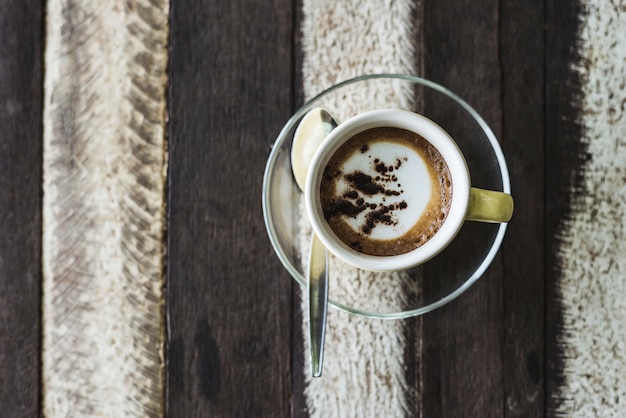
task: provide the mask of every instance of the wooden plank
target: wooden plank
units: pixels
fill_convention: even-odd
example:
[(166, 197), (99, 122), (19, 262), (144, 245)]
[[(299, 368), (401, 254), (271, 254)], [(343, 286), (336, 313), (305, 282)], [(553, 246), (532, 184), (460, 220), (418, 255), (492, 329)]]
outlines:
[(123, 7), (116, 1), (51, 1), (47, 2), (46, 63), (44, 106), (43, 293), (42, 414), (49, 418), (74, 415), (91, 416), (158, 417), (163, 414), (164, 392), (163, 348), (164, 344), (164, 278), (163, 255), (166, 149), (165, 128), (168, 10), (168, 0), (136, 0)]
[(502, 76), (502, 109), (503, 119), (501, 140), (511, 176), (512, 192), (517, 203), (513, 221), (509, 223), (507, 234), (501, 251), (503, 262), (502, 275), (503, 289), (504, 310), (502, 319), (504, 330), (502, 345), (503, 353), (504, 417), (542, 417), (544, 410), (544, 334), (545, 324), (544, 221), (544, 76), (543, 0), (519, 1), (501, 2), (499, 59)]
[[(328, 315), (323, 374), (321, 379), (311, 379), (308, 355), (304, 359), (304, 376), (296, 375), (294, 379), (294, 392), (297, 385), (302, 385), (303, 397), (298, 394), (294, 396), (294, 411), (314, 417), (351, 415), (356, 416), (401, 416), (417, 409), (418, 390), (416, 377), (419, 366), (416, 350), (419, 319), (400, 321), (384, 321), (350, 315), (331, 308)], [(394, 73), (415, 73), (419, 67), (419, 56), (410, 56), (415, 49), (414, 36), (421, 29), (422, 21), (417, 18), (415, 0), (398, 1), (383, 10), (377, 1), (351, 1), (338, 3), (331, 0), (304, 0), (303, 5), (303, 17), (297, 27), (302, 33), (301, 43), (302, 53), (299, 57), (296, 74), (302, 74), (303, 96), (309, 99), (333, 84), (360, 75), (386, 71)], [(400, 306), (406, 301), (405, 296), (416, 292), (414, 278), (408, 280), (400, 275), (367, 272), (353, 268), (331, 256), (329, 266), (331, 277), (330, 294), (333, 299), (341, 301), (356, 300), (360, 307), (385, 310), (379, 306)], [(360, 83), (358, 95), (340, 94), (326, 98), (323, 103), (340, 122), (373, 106), (414, 108), (415, 103), (413, 93), (410, 88), (394, 94), (381, 94), (380, 83)], [(386, 287), (389, 282), (401, 283), (402, 291), (395, 292)], [(310, 227), (304, 224), (298, 234), (310, 238)], [(294, 352), (301, 356), (301, 340), (296, 339)], [(307, 334), (308, 321), (305, 314), (305, 321), (299, 324)], [(302, 250), (301, 257), (306, 260), (306, 250)], [(301, 361), (293, 365), (302, 367)], [(303, 305), (306, 313), (306, 301)]]
[(0, 0), (0, 231), (0, 403), (3, 416), (12, 417), (39, 416), (40, 321), (41, 209), (41, 181), (43, 69), (43, 3), (35, 0)]
[(290, 1), (262, 2), (240, 0), (227, 2), (184, 0), (171, 3), (170, 106), (170, 160), (168, 274), (168, 316), (169, 341), (167, 349), (167, 416), (176, 417), (234, 416), (285, 417), (290, 415), (291, 361), (292, 282), (273, 253), (265, 231), (261, 209), (261, 184), (266, 159), (277, 134), (292, 112), (292, 6)]
[[(564, 416), (560, 406), (574, 402), (572, 395), (562, 391), (565, 383), (565, 358), (564, 347), (560, 344), (565, 336), (562, 298), (559, 280), (563, 272), (563, 265), (559, 251), (564, 239), (562, 231), (566, 223), (572, 219), (575, 198), (583, 192), (583, 168), (588, 157), (581, 124), (582, 76), (573, 66), (581, 63), (579, 47), (579, 28), (581, 24), (582, 6), (579, 2), (564, 2), (554, 0), (546, 2), (546, 139), (546, 190), (546, 286), (547, 324), (545, 336), (546, 352), (546, 416)], [(565, 413), (571, 415), (573, 410)]]
[[(423, 317), (422, 352), (422, 417), (438, 416), (455, 417), (473, 416), (488, 417), (501, 416), (506, 400), (502, 384), (505, 372), (503, 354), (504, 313), (503, 298), (504, 267), (500, 253), (483, 277), (466, 292), (451, 303)], [(444, 85), (461, 96), (479, 112), (500, 138), (502, 131), (501, 82), (498, 58), (498, 41), (499, 21), (497, 1), (446, 0), (426, 3), (424, 7), (424, 44), (425, 48), (424, 69), (425, 77)], [(425, 277), (440, 277), (451, 273), (450, 265), (439, 264), (436, 260), (425, 269)], [(425, 294), (429, 294), (437, 285), (437, 280), (425, 280)], [(460, 262), (468, 257), (462, 245), (454, 255)], [(456, 115), (451, 115), (445, 128), (456, 126), (460, 123)], [(434, 104), (427, 96), (424, 105), (425, 110)], [(471, 237), (465, 235), (467, 249), (472, 245)]]
[[(624, 77), (626, 73), (626, 49), (622, 48), (626, 26), (626, 14), (623, 2), (584, 2), (579, 17), (579, 38), (569, 38), (569, 45), (581, 57), (570, 63), (570, 70), (579, 74), (581, 97), (574, 96), (575, 120), (583, 128), (580, 136), (559, 136), (564, 155), (573, 150), (579, 153), (575, 159), (568, 155), (564, 158), (570, 162), (585, 161), (568, 172), (554, 174), (555, 179), (564, 174), (578, 182), (562, 183), (558, 193), (565, 192), (570, 204), (559, 221), (560, 227), (556, 232), (557, 244), (551, 251), (556, 255), (554, 265), (560, 270), (555, 281), (562, 323), (556, 346), (563, 362), (561, 370), (565, 378), (562, 386), (552, 395), (560, 401), (555, 415), (576, 417), (624, 415), (626, 381), (622, 346), (624, 339), (623, 325), (626, 321), (626, 304), (623, 296), (626, 292), (626, 258), (626, 232), (624, 225), (626, 198), (624, 163), (626, 159), (626, 119), (623, 114), (626, 107), (626, 93)], [(559, 159), (561, 154), (556, 153), (554, 158)]]

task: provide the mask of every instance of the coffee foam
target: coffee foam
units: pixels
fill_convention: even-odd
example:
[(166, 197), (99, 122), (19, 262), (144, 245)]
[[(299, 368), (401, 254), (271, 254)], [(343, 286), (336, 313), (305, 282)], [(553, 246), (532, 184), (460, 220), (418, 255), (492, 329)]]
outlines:
[(345, 143), (331, 158), (324, 173), (320, 192), (325, 217), (334, 232), (344, 243), (360, 252), (375, 255), (395, 255), (408, 252), (420, 246), (431, 238), (442, 225), (449, 210), (452, 189), (448, 167), (437, 149), (417, 134), (397, 128), (374, 128), (356, 135)]

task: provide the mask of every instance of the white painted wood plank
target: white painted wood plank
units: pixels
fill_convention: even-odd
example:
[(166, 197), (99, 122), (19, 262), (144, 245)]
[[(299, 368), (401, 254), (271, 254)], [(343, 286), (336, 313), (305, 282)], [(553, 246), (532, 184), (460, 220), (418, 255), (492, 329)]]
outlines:
[(79, 0), (49, 0), (47, 7), (44, 116), (43, 301), (43, 412), (46, 417), (92, 416), (96, 417), (161, 416), (163, 411), (164, 275), (163, 271), (164, 191), (166, 164), (165, 122), (168, 0), (101, 1)]
[(580, 51), (583, 62), (575, 70), (581, 74), (583, 90), (581, 121), (584, 142), (590, 157), (583, 170), (582, 192), (574, 199), (571, 219), (565, 221), (561, 232), (559, 254), (562, 274), (558, 281), (563, 307), (563, 329), (560, 342), (564, 351), (564, 383), (558, 396), (562, 401), (557, 412), (568, 417), (622, 417), (626, 408), (626, 282), (626, 37), (626, 8), (623, 3), (607, 0), (586, 0), (581, 18)]
[[(384, 73), (419, 74), (419, 52), (414, 45), (419, 45), (420, 22), (413, 19), (413, 11), (422, 2), (408, 1), (385, 2), (362, 0), (354, 0), (345, 2), (305, 0), (303, 6), (304, 17), (302, 25), (304, 61), (302, 71), (305, 95), (308, 99), (334, 84), (363, 74)], [(305, 393), (309, 413), (311, 417), (344, 416), (401, 417), (411, 413), (407, 392), (416, 390), (406, 378), (404, 359), (406, 344), (402, 321), (385, 321), (354, 316), (329, 308), (323, 374), (320, 379), (312, 379), (308, 357), (304, 359), (306, 384)], [(332, 277), (341, 277), (341, 283), (330, 278), (330, 295), (345, 301), (352, 300), (373, 310), (380, 309), (375, 300), (389, 306), (402, 304), (403, 290), (386, 287), (392, 282), (401, 287), (402, 279), (398, 273), (395, 280), (384, 280), (381, 273), (369, 273), (351, 268), (331, 256), (330, 269)], [(414, 98), (411, 91), (381, 92), (365, 88), (359, 95), (359, 101), (345, 101), (339, 97), (327, 106), (339, 121), (366, 109), (376, 102), (382, 107), (397, 104), (410, 107)], [(301, 259), (306, 261), (311, 228), (304, 219), (300, 225), (302, 254)], [(305, 353), (308, 353), (308, 322), (304, 314), (303, 331), (305, 338)], [(302, 312), (308, 312), (306, 294), (302, 302)]]

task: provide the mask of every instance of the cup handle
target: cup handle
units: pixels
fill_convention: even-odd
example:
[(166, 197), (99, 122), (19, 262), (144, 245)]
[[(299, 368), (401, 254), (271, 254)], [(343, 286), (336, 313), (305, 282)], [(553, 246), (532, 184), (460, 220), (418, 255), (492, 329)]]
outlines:
[(476, 188), (470, 188), (470, 196), (466, 218), (467, 220), (494, 223), (508, 222), (512, 216), (514, 205), (513, 199), (511, 195), (506, 193)]

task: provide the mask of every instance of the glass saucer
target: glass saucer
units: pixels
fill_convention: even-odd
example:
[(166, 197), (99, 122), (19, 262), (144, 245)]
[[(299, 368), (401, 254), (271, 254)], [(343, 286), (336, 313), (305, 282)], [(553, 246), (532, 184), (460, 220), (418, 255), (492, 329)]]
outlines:
[[(293, 177), (290, 159), (291, 146), (295, 129), (306, 112), (315, 107), (323, 107), (329, 110), (338, 122), (368, 110), (390, 108), (409, 110), (424, 115), (444, 128), (458, 144), (466, 159), (474, 187), (510, 192), (510, 182), (507, 166), (498, 141), (489, 127), (476, 111), (460, 98), (445, 88), (430, 81), (414, 76), (394, 74), (377, 74), (358, 77), (338, 84), (321, 93), (309, 101), (289, 119), (275, 141), (265, 169), (262, 195), (265, 224), (272, 245), (283, 266), (300, 285), (306, 286), (306, 267), (311, 235), (311, 229), (304, 209), (303, 196)], [(371, 318), (396, 319), (420, 315), (442, 306), (459, 296), (481, 277), (493, 260), (505, 235), (507, 224), (495, 224), (466, 222), (455, 240), (434, 259), (416, 268), (402, 272), (388, 273), (371, 272), (352, 267), (331, 255), (329, 265), (329, 294), (331, 306), (355, 314)]]

